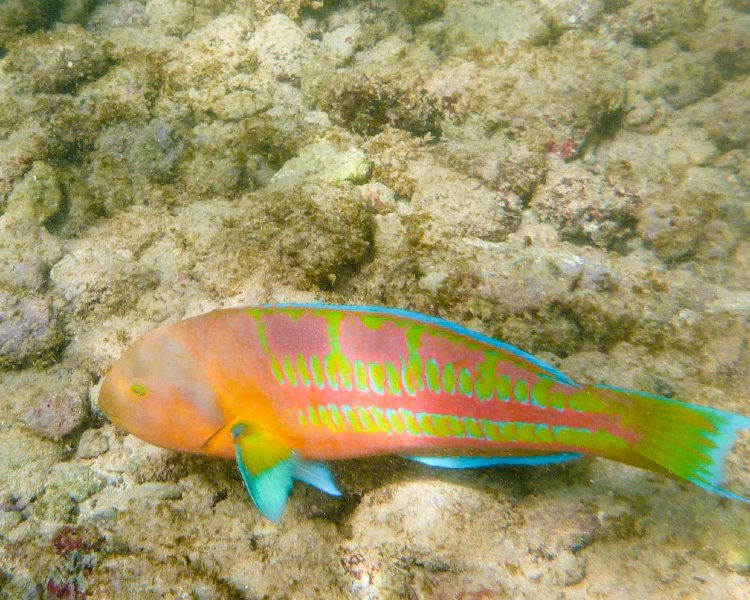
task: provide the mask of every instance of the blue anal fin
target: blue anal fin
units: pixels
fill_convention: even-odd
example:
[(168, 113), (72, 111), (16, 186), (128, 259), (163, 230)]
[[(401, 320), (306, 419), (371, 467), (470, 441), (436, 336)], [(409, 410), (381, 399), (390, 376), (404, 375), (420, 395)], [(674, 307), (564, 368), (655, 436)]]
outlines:
[(404, 458), (434, 467), (453, 469), (471, 469), (495, 466), (535, 466), (553, 464), (573, 460), (583, 456), (577, 453), (558, 453), (543, 455), (524, 455), (493, 457), (463, 457), (441, 456), (405, 456)]
[(293, 478), (333, 496), (341, 496), (342, 494), (335, 484), (328, 466), (324, 463), (297, 459), (293, 459), (295, 462), (295, 469), (293, 474)]
[(243, 462), (238, 443), (235, 443), (235, 453), (239, 471), (245, 486), (253, 502), (263, 516), (275, 523), (279, 520), (283, 512), (287, 499), (292, 488), (294, 478), (331, 495), (340, 496), (340, 492), (333, 481), (331, 474), (327, 466), (322, 463), (305, 461), (297, 457), (294, 453), (287, 459), (279, 462), (255, 475), (250, 472)]

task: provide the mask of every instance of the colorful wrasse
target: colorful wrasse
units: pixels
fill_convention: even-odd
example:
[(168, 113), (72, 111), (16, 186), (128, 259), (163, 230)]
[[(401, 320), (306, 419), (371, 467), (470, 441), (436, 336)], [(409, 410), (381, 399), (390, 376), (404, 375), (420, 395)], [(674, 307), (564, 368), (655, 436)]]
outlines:
[(98, 405), (115, 424), (149, 442), (166, 448), (236, 459), (246, 488), (262, 513), (273, 521), (279, 519), (295, 478), (334, 495), (339, 494), (326, 466), (318, 461), (395, 453), (438, 467), (469, 468), (493, 465), (540, 465), (569, 460), (585, 454), (607, 458), (685, 480), (725, 497), (748, 501), (721, 487), (723, 462), (739, 431), (750, 426), (750, 418), (648, 394), (600, 385), (579, 385), (547, 364), (518, 349), (437, 318), (387, 308), (314, 305), (277, 305), (220, 310), (156, 329), (135, 342), (105, 377)]

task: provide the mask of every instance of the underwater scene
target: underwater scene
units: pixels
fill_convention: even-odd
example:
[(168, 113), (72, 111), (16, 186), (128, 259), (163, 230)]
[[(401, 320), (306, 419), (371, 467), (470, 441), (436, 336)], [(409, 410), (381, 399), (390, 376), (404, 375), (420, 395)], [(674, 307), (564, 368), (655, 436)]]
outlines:
[(644, 598), (720, 600), (750, 597), (750, 0), (0, 0), (0, 599), (281, 599), (444, 600)]

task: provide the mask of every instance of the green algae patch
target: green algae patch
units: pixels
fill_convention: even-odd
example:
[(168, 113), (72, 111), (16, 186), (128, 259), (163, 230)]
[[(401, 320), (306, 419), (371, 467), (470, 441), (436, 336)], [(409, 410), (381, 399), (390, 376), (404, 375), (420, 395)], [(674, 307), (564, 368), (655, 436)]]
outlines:
[(369, 205), (354, 187), (335, 187), (328, 184), (307, 182), (290, 188), (262, 192), (247, 198), (243, 204), (242, 222), (237, 225), (246, 250), (238, 259), (242, 262), (258, 263), (259, 254), (266, 257), (276, 274), (305, 287), (312, 285), (330, 289), (337, 281), (349, 276), (366, 258), (371, 249), (373, 222)]
[(40, 93), (72, 93), (83, 83), (96, 79), (104, 74), (111, 65), (106, 44), (77, 25), (60, 27), (51, 33), (40, 33), (24, 38), (12, 47), (3, 66), (5, 72), (15, 76), (21, 88)]
[(405, 0), (397, 2), (397, 7), (407, 22), (412, 25), (417, 25), (436, 18), (442, 15), (446, 4), (445, 0)]
[(324, 81), (317, 92), (317, 105), (326, 109), (334, 122), (356, 133), (371, 136), (383, 131), (390, 126), (405, 130), (416, 136), (431, 135), (438, 138), (441, 134), (440, 112), (437, 98), (417, 82), (406, 80), (399, 74), (353, 74), (345, 78), (332, 77)]
[(71, 522), (75, 520), (76, 506), (97, 492), (103, 487), (104, 483), (89, 467), (78, 463), (63, 463), (56, 466), (53, 471), (43, 495), (34, 505), (35, 515), (44, 520)]
[(0, 5), (0, 49), (6, 48), (15, 38), (44, 27), (48, 26), (52, 23), (56, 10), (60, 4), (59, 0), (4, 0)]
[(35, 161), (31, 169), (14, 189), (9, 198), (6, 214), (11, 219), (27, 220), (39, 224), (43, 224), (49, 221), (61, 210), (64, 198), (60, 183), (53, 168), (45, 162)]

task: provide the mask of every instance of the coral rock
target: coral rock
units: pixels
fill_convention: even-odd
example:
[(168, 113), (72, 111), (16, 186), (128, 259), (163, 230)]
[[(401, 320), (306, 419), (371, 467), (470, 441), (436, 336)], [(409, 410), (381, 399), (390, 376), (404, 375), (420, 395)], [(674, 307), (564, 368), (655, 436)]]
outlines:
[(21, 78), (24, 87), (28, 86), (36, 92), (51, 93), (70, 93), (83, 83), (98, 78), (106, 72), (110, 63), (105, 44), (78, 26), (59, 27), (53, 34), (39, 35), (13, 49), (6, 60), (5, 70)]
[(558, 226), (562, 239), (587, 242), (600, 247), (609, 247), (632, 235), (640, 199), (636, 193), (622, 186), (613, 186), (612, 183), (576, 164), (571, 163), (550, 173), (544, 186), (536, 194), (531, 205), (543, 221)]
[(64, 342), (64, 338), (56, 317), (48, 301), (36, 298), (15, 296), (0, 289), (0, 366), (11, 366), (20, 365), (32, 359), (40, 359), (59, 350)]
[(87, 376), (80, 372), (70, 372), (66, 369), (57, 371), (56, 376), (59, 381), (59, 390), (55, 391), (47, 387), (39, 389), (33, 396), (31, 405), (21, 416), (24, 424), (36, 433), (44, 437), (51, 439), (61, 438), (74, 432), (82, 425), (88, 416), (88, 407), (87, 392), (89, 380)]

